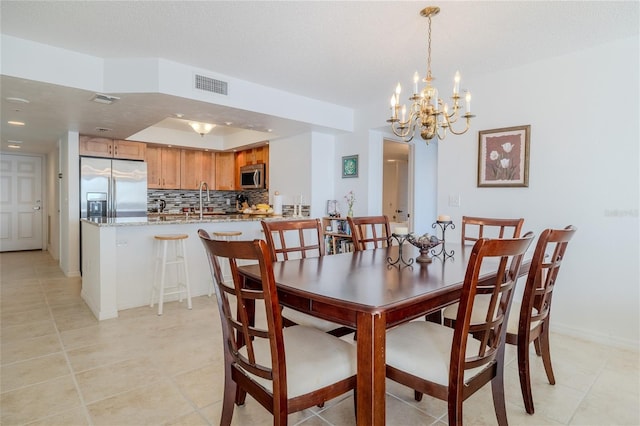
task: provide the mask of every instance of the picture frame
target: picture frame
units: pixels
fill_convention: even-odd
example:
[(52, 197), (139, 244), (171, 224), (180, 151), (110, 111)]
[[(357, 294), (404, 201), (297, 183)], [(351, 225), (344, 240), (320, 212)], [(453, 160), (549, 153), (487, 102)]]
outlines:
[(358, 155), (352, 155), (348, 156), (342, 156), (342, 178), (353, 178), (358, 177)]
[(528, 187), (529, 181), (530, 125), (517, 126), (479, 131), (478, 168), (477, 187)]

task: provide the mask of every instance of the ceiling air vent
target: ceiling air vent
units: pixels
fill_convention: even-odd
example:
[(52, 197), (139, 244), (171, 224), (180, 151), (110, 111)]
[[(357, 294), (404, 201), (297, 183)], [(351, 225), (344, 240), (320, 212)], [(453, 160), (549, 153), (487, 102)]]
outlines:
[(224, 95), (228, 95), (228, 84), (227, 82), (200, 75), (196, 74), (194, 83), (196, 89), (218, 94)]
[(90, 100), (97, 103), (106, 104), (111, 104), (114, 102), (119, 100), (121, 98), (117, 97), (99, 93), (96, 93)]

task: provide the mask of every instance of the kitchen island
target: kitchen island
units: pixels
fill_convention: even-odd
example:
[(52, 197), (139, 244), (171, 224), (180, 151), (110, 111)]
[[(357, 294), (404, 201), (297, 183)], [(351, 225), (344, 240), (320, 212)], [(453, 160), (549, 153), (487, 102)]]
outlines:
[[(197, 234), (198, 229), (204, 229), (211, 233), (217, 231), (241, 231), (243, 240), (263, 239), (263, 233), (260, 221), (291, 219), (291, 217), (281, 217), (237, 214), (205, 216), (201, 221), (198, 216), (190, 215), (81, 219), (82, 239), (82, 287), (81, 296), (98, 320), (103, 320), (117, 317), (120, 310), (149, 305), (155, 264), (154, 234), (187, 234), (187, 256), (191, 295), (195, 297), (208, 294), (212, 279), (204, 248)], [(174, 278), (169, 274), (169, 281)]]

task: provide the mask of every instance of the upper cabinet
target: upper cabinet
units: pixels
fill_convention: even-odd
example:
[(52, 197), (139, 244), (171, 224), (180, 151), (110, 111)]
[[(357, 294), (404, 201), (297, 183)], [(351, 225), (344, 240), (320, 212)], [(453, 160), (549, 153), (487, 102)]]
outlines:
[(240, 169), (245, 166), (259, 164), (265, 164), (265, 187), (268, 188), (269, 162), (269, 145), (264, 145), (262, 146), (236, 152), (235, 157), (235, 161), (236, 167), (234, 181), (235, 179), (235, 185), (237, 189), (241, 189), (240, 180)]
[(235, 190), (235, 157), (233, 152), (219, 152), (215, 154), (216, 158), (215, 165), (215, 190)]
[(214, 152), (193, 150), (187, 149), (182, 149), (180, 155), (180, 188), (194, 190), (199, 188), (201, 182), (206, 182), (209, 189), (214, 189), (216, 184), (216, 156)]
[(180, 189), (181, 175), (181, 149), (153, 146), (149, 145), (146, 151), (147, 172), (148, 188), (153, 189)]
[(85, 156), (90, 156), (122, 159), (145, 160), (146, 156), (146, 144), (141, 142), (118, 140), (88, 136), (80, 136), (79, 141), (79, 154)]

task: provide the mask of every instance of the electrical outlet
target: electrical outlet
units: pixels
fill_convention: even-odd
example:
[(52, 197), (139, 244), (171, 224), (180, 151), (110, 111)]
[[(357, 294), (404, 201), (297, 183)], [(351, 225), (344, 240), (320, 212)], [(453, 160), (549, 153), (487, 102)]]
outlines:
[(449, 197), (449, 206), (452, 207), (460, 207), (461, 203), (461, 196), (458, 194), (450, 194)]

